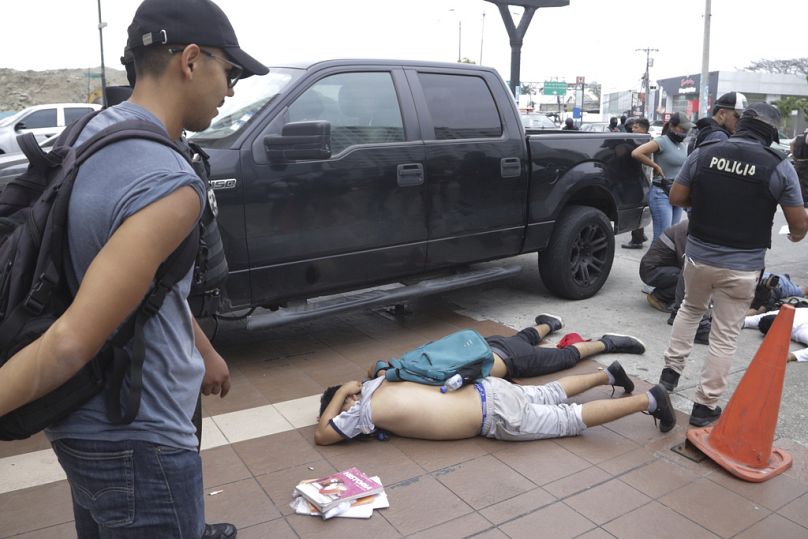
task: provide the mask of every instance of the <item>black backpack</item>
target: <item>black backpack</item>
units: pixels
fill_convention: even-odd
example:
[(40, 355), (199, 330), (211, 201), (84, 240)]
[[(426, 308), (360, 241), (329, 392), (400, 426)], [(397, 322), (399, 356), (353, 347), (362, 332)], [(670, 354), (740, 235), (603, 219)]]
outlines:
[(217, 219), (218, 209), (215, 194), (209, 182), (210, 174), (209, 157), (205, 151), (193, 142), (188, 142), (192, 154), (191, 163), (197, 174), (204, 182), (207, 188), (207, 200), (199, 222), (199, 244), (188, 301), (192, 314), (197, 318), (211, 317), (216, 315), (224, 294), (224, 288), (229, 272)]
[[(19, 137), (20, 146), (30, 161), (26, 173), (8, 184), (0, 195), (0, 367), (17, 352), (36, 339), (67, 309), (73, 298), (67, 279), (76, 280), (72, 272), (67, 243), (67, 218), (69, 199), (78, 169), (83, 162), (101, 148), (118, 141), (133, 138), (149, 139), (174, 149), (190, 162), (189, 157), (154, 124), (143, 121), (125, 121), (108, 127), (78, 146), (73, 146), (81, 131), (97, 113), (90, 113), (70, 126), (60, 136), (51, 152), (44, 154), (32, 134)], [(99, 353), (65, 384), (36, 400), (0, 417), (0, 441), (25, 438), (59, 421), (105, 389), (107, 416), (113, 424), (131, 423), (139, 410), (145, 345), (143, 331), (146, 321), (159, 310), (168, 291), (188, 272), (195, 259), (199, 242), (199, 230), (196, 226), (189, 236), (163, 263), (156, 273), (153, 286), (140, 305), (108, 340)], [(130, 372), (128, 394), (124, 395), (123, 383), (127, 368)], [(125, 347), (131, 342), (131, 358)]]

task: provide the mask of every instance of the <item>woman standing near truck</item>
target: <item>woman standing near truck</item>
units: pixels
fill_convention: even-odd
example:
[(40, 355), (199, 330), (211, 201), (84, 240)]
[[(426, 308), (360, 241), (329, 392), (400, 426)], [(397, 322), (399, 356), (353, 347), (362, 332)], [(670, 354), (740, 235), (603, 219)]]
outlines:
[(693, 124), (684, 113), (674, 113), (669, 120), (663, 127), (662, 135), (638, 147), (632, 151), (632, 157), (643, 164), (652, 168), (654, 172), (651, 188), (648, 197), (648, 204), (652, 215), (653, 227), (653, 242), (667, 228), (679, 222), (681, 217), (682, 209), (671, 205), (668, 198), (671, 186), (687, 156), (687, 151), (684, 139), (688, 131), (692, 128)]

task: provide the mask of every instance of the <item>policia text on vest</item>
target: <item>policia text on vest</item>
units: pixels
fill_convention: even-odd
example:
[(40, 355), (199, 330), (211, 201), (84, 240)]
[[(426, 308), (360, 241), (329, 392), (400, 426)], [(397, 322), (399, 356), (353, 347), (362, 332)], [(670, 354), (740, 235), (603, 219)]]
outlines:
[(713, 156), (710, 161), (709, 168), (742, 176), (751, 176), (755, 175), (756, 165), (744, 162), (731, 160), (729, 159)]

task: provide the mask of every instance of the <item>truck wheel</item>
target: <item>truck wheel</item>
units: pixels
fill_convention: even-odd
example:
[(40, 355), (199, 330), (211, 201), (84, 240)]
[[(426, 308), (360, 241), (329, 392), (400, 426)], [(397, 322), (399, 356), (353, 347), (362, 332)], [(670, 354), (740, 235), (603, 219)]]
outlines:
[(548, 247), (539, 254), (538, 264), (542, 280), (547, 288), (554, 294), (563, 298), (575, 300), (589, 298), (598, 292), (608, 278), (613, 263), (614, 247), (614, 236), (611, 223), (604, 213), (595, 208), (584, 206), (571, 206), (563, 211), (556, 223)]

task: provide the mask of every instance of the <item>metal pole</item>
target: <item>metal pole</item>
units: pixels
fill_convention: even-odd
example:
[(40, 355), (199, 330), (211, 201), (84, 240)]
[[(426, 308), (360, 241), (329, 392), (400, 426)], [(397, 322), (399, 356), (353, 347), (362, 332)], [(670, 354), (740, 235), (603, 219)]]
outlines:
[(701, 74), (701, 89), (699, 103), (699, 118), (704, 118), (708, 116), (709, 112), (709, 58), (710, 36), (711, 4), (711, 0), (705, 0), (704, 25), (703, 50)]
[(105, 109), (107, 106), (107, 99), (105, 90), (106, 86), (103, 41), (103, 29), (107, 24), (102, 22), (101, 11), (101, 0), (97, 0), (98, 12), (98, 24), (101, 58), (101, 91), (102, 105)]
[(484, 35), (485, 17), (486, 15), (484, 11), (482, 14), (481, 34), (480, 43), (480, 47), (479, 64), (482, 65), (483, 59), (483, 49)]
[(641, 117), (647, 117), (646, 110), (647, 112), (647, 103), (649, 95), (650, 87), (649, 73), (650, 61), (650, 48), (646, 50), (646, 56), (645, 83), (645, 88), (644, 97), (641, 104)]
[(646, 60), (644, 80), (645, 92), (645, 96), (641, 103), (641, 117), (647, 117), (647, 103), (650, 92), (650, 76), (649, 69), (651, 61), (650, 56), (650, 52), (657, 52), (660, 50), (648, 47), (643, 49), (635, 49), (635, 51), (646, 53)]

